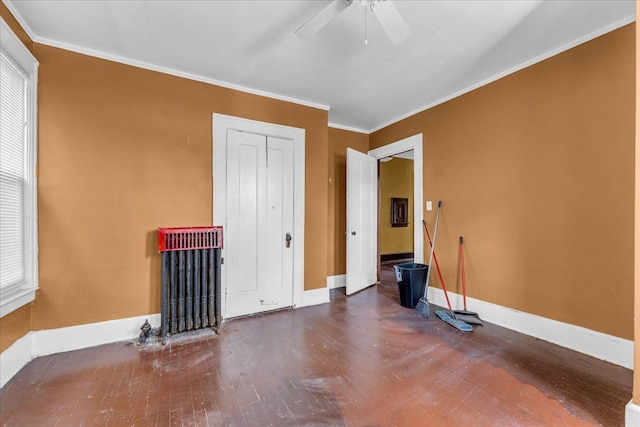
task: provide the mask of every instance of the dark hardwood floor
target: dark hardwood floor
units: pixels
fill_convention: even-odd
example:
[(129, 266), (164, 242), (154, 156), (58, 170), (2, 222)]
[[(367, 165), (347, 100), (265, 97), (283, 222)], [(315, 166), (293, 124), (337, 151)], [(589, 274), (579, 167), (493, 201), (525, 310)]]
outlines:
[(382, 267), (383, 283), (347, 298), (342, 290), (332, 290), (331, 304), (284, 311), (226, 322), (220, 337), (209, 331), (177, 338), (168, 346), (119, 343), (38, 358), (26, 366), (0, 392), (0, 425), (7, 426), (349, 426), (624, 426), (624, 405), (632, 398), (632, 371), (490, 324), (469, 333), (460, 332), (436, 318), (424, 319), (416, 311), (399, 306), (397, 289), (390, 267)]

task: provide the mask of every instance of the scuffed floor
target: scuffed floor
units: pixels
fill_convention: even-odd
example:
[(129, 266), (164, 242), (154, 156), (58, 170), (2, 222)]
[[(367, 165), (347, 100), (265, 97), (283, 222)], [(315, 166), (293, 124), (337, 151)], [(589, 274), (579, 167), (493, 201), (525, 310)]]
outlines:
[(489, 324), (465, 335), (436, 318), (424, 319), (416, 311), (399, 306), (395, 283), (385, 282), (347, 298), (342, 290), (333, 290), (331, 304), (285, 311), (226, 322), (220, 336), (207, 332), (175, 339), (171, 345), (139, 347), (130, 343), (118, 343), (39, 358), (30, 363), (0, 391), (0, 425), (7, 426), (385, 426), (624, 426), (624, 406), (631, 398), (632, 372), (569, 350)]

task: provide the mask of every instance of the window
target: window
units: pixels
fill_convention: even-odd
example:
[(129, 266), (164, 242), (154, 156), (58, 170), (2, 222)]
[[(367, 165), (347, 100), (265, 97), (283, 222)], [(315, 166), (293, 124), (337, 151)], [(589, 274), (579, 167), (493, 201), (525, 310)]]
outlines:
[(9, 28), (5, 21), (0, 18), (0, 317), (32, 301), (38, 286), (37, 251), (37, 186), (36, 177), (37, 135), (37, 61)]

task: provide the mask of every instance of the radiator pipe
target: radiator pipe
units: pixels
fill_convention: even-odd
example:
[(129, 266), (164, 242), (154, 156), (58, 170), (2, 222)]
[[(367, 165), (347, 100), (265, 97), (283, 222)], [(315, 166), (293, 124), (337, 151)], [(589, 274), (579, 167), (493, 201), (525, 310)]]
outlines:
[(148, 319), (144, 319), (146, 320), (140, 328), (141, 331), (139, 335), (138, 342), (140, 344), (146, 344), (147, 341), (150, 335), (159, 335), (161, 331), (160, 332), (160, 328), (153, 328), (149, 322), (148, 323)]

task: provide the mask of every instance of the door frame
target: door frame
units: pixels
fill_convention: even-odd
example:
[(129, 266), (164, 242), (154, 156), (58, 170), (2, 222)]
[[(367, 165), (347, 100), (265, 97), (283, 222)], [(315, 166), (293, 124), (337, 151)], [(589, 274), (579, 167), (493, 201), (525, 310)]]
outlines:
[[(292, 306), (296, 308), (302, 306), (302, 295), (304, 288), (304, 230), (305, 208), (305, 130), (303, 129), (246, 119), (237, 117), (214, 113), (212, 121), (213, 131), (212, 151), (213, 205), (213, 213), (212, 224), (226, 226), (226, 193), (227, 159), (226, 150), (227, 134), (229, 129), (292, 140), (294, 144), (294, 196), (293, 259), (293, 285)], [(221, 272), (222, 290), (221, 307), (221, 313), (223, 320), (226, 313), (226, 269), (223, 262)], [(234, 237), (225, 235), (225, 239)], [(225, 252), (223, 247), (222, 255), (224, 258)]]
[[(423, 133), (417, 134), (383, 146), (369, 151), (368, 154), (378, 160), (398, 154), (410, 150), (414, 150), (413, 174), (414, 186), (414, 213), (413, 218), (414, 240), (414, 262), (419, 263), (424, 263), (424, 239), (419, 237), (423, 234), (422, 226), (423, 192)], [(379, 244), (378, 242), (378, 264), (379, 262)]]

